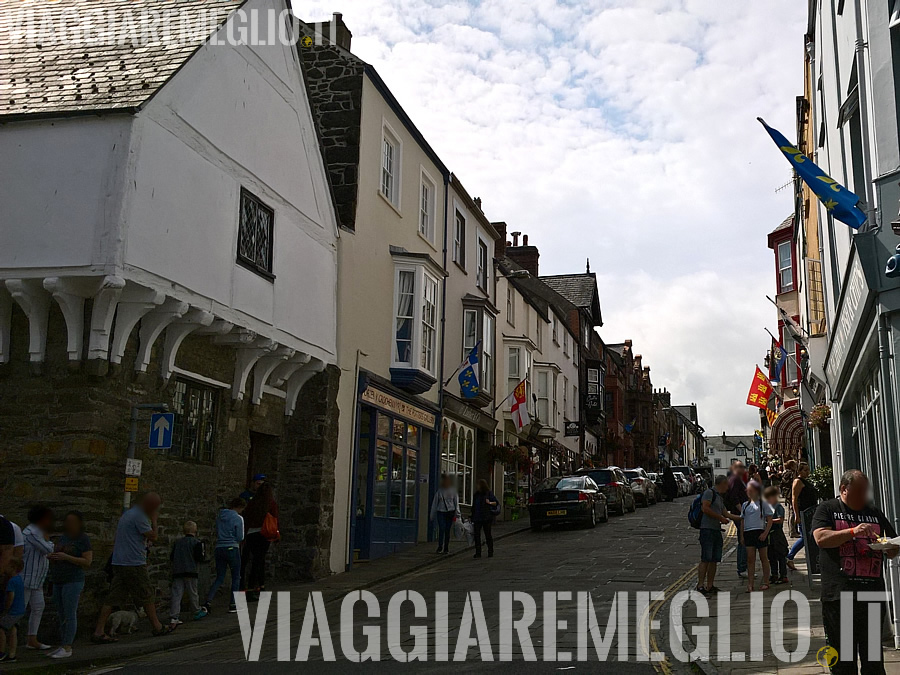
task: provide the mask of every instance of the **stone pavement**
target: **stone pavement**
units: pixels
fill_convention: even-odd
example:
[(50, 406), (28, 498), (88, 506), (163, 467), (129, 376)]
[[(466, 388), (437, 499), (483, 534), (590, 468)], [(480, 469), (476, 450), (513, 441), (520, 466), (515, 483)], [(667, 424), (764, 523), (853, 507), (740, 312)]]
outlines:
[[(695, 612), (689, 612), (690, 602), (685, 607), (685, 629), (690, 632), (699, 627), (708, 627), (710, 634), (711, 661), (695, 663), (707, 674), (738, 675), (811, 675), (830, 672), (816, 662), (817, 651), (826, 645), (821, 616), (819, 581), (816, 575), (810, 588), (805, 553), (801, 552), (795, 559), (796, 571), (789, 571), (790, 584), (774, 585), (767, 591), (754, 594), (764, 607), (762, 626), (763, 644), (763, 657), (761, 661), (749, 661), (752, 641), (751, 620), (751, 595), (746, 592), (747, 580), (738, 577), (736, 573), (735, 531), (732, 525), (727, 536), (726, 557), (719, 569), (716, 584), (730, 599), (730, 605), (719, 607), (717, 598), (709, 598), (709, 618), (698, 618)], [(771, 604), (776, 595), (786, 591), (800, 592), (807, 598), (810, 610), (810, 645), (805, 659), (793, 664), (778, 660), (772, 650), (772, 639), (780, 635), (788, 652), (796, 648), (798, 638), (797, 603), (785, 602), (783, 621), (773, 630)], [(894, 650), (892, 639), (884, 642), (885, 665), (888, 675), (900, 673), (900, 651)], [(725, 614), (730, 617), (730, 645), (718, 647), (718, 617)], [(681, 589), (690, 590), (696, 586), (696, 575)], [(760, 587), (761, 569), (757, 560), (756, 589)], [(720, 654), (726, 654), (730, 651), (733, 657), (728, 661), (718, 659)], [(699, 642), (695, 637), (690, 637), (694, 647)]]
[[(211, 615), (200, 621), (187, 620), (173, 633), (164, 637), (155, 638), (149, 635), (149, 622), (145, 619), (139, 623), (139, 631), (131, 636), (123, 636), (118, 643), (107, 645), (90, 645), (86, 636), (78, 635), (71, 658), (57, 661), (49, 660), (43, 655), (20, 647), (16, 663), (0, 663), (0, 673), (46, 673), (85, 670), (99, 665), (176, 649), (235, 635), (240, 631), (234, 614), (227, 614), (224, 593), (219, 593)], [(468, 553), (474, 548), (453, 540), (449, 556), (437, 556), (434, 543), (422, 543), (388, 557), (369, 562), (355, 563), (351, 571), (334, 575), (318, 581), (299, 584), (270, 584), (270, 591), (288, 591), (304, 594), (314, 590), (321, 591), (326, 604), (341, 598), (349, 591), (364, 588), (370, 588), (416, 572), (447, 559)], [(530, 522), (526, 515), (524, 519), (497, 523), (494, 527), (494, 539), (498, 540), (530, 530)], [(167, 608), (161, 615), (168, 615)]]

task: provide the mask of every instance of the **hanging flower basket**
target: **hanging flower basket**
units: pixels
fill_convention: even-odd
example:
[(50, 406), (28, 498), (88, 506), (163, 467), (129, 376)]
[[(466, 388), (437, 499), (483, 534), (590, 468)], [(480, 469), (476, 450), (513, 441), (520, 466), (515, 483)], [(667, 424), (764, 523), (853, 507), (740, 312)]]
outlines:
[(808, 418), (808, 425), (812, 428), (824, 428), (828, 426), (831, 415), (831, 408), (826, 404), (818, 404), (813, 407)]

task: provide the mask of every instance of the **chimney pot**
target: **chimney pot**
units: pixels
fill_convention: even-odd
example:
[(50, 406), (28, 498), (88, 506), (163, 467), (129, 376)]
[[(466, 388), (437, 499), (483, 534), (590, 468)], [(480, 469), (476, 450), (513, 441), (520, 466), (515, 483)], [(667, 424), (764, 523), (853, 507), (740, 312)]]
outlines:
[(515, 231), (517, 232), (512, 232), (511, 235), (513, 239), (513, 247), (518, 247), (519, 243), (518, 245), (519, 236), (521, 236), (521, 232)]
[(473, 201), (480, 211), (482, 208), (482, 199), (479, 197), (475, 197)]
[(523, 246), (528, 246), (528, 235), (526, 234), (524, 235), (523, 236)]

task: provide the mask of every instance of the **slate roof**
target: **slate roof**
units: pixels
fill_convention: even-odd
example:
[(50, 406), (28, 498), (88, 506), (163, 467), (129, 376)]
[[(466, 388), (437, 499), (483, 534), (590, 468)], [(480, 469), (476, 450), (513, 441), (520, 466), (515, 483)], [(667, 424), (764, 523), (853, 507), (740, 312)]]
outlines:
[(777, 227), (769, 234), (773, 234), (782, 230), (793, 227), (794, 214), (791, 214)]
[[(0, 119), (34, 115), (49, 116), (107, 111), (130, 112), (146, 102), (190, 57), (243, 1), (239, 0), (57, 0), (53, 2), (24, 0), (6, 4), (0, 12)], [(82, 40), (60, 40), (58, 28), (65, 15), (69, 32), (79, 21), (91, 16), (96, 45)], [(143, 29), (152, 16), (149, 12), (174, 13), (175, 19), (169, 23), (169, 38), (160, 27), (145, 40)], [(113, 40), (105, 36), (100, 17), (115, 17)], [(45, 16), (51, 20), (57, 31), (41, 30)], [(33, 33), (24, 33), (27, 22), (33, 16)], [(204, 10), (210, 18), (205, 25), (199, 18)], [(183, 34), (181, 16), (189, 17)], [(128, 18), (134, 23), (134, 31), (129, 29)]]
[(594, 297), (594, 293), (596, 286), (595, 274), (589, 273), (582, 274), (550, 276), (539, 277), (545, 284), (580, 308), (591, 308)]
[(752, 449), (754, 446), (754, 436), (727, 436), (723, 442), (722, 435), (716, 436), (706, 436), (707, 445), (717, 452), (730, 452), (741, 443), (746, 447)]

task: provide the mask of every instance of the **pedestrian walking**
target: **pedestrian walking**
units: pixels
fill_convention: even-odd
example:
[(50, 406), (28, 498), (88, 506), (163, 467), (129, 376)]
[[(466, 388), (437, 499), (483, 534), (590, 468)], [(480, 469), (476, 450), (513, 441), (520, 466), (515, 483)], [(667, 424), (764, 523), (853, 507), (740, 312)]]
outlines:
[[(243, 513), (244, 524), (246, 528), (246, 534), (241, 556), (241, 588), (247, 588), (246, 598), (248, 602), (257, 600), (265, 585), (266, 557), (271, 543), (277, 539), (278, 525), (278, 507), (271, 484), (264, 482), (259, 487), (256, 494), (247, 506)], [(274, 533), (267, 531), (274, 528)]]
[(436, 521), (438, 528), (438, 554), (449, 554), (449, 543), (453, 522), (460, 517), (458, 494), (451, 478), (446, 474), (442, 474), (439, 488), (436, 492), (433, 499), (430, 514), (431, 521)]
[(151, 623), (153, 636), (162, 636), (174, 630), (174, 626), (161, 624), (157, 616), (154, 587), (151, 583), (147, 566), (147, 548), (158, 539), (157, 520), (162, 498), (156, 493), (150, 492), (139, 498), (136, 504), (124, 513), (118, 521), (111, 562), (113, 572), (109, 591), (100, 612), (91, 641), (100, 644), (116, 642), (117, 638), (107, 635), (104, 628), (114, 605), (127, 605), (130, 601), (144, 609)]
[(482, 546), (481, 535), (483, 531), (487, 547), (487, 558), (493, 557), (493, 540), (491, 528), (494, 518), (499, 512), (499, 501), (489, 488), (487, 481), (480, 479), (477, 484), (477, 488), (473, 498), (471, 516), (474, 530), (475, 550), (474, 559), (482, 558)]
[(37, 635), (45, 607), (44, 585), (49, 567), (48, 556), (55, 550), (49, 535), (53, 525), (53, 512), (45, 505), (36, 505), (29, 510), (28, 515), (29, 525), (23, 530), (24, 548), (24, 571), (23, 575), (24, 585), (24, 598), (26, 609), (30, 609), (27, 627), (27, 635), (26, 648), (33, 650), (47, 650), (51, 646), (39, 642)]
[(769, 589), (769, 579), (771, 572), (769, 565), (767, 550), (769, 533), (771, 529), (774, 511), (770, 505), (762, 500), (761, 485), (754, 480), (747, 484), (747, 495), (748, 499), (742, 506), (740, 535), (741, 543), (746, 547), (748, 567), (748, 583), (747, 592), (752, 593), (754, 589), (755, 579), (755, 564), (758, 556), (762, 565), (762, 584), (759, 590), (764, 591)]
[(227, 507), (220, 510), (216, 520), (216, 526), (217, 538), (214, 553), (216, 572), (216, 577), (208, 593), (206, 601), (201, 608), (195, 618), (199, 619), (208, 615), (211, 611), (211, 603), (225, 579), (226, 572), (230, 572), (231, 578), (231, 591), (229, 595), (229, 612), (234, 614), (237, 610), (235, 595), (240, 591), (240, 580), (241, 560), (240, 545), (244, 538), (244, 522), (241, 514), (246, 506), (246, 501), (239, 497), (232, 500)]
[[(898, 534), (882, 510), (868, 505), (869, 479), (860, 470), (849, 470), (842, 475), (839, 483), (840, 497), (819, 503), (812, 520), (812, 535), (820, 550), (822, 617), (828, 644), (838, 651), (838, 661), (831, 669), (833, 675), (857, 674), (857, 659), (864, 675), (883, 675), (885, 671), (880, 637), (887, 610), (887, 598), (883, 576), (883, 557), (894, 558), (900, 551), (900, 547), (892, 547), (884, 552), (872, 550), (868, 544), (883, 536), (894, 538)], [(842, 629), (852, 626), (852, 637), (842, 635)], [(878, 619), (870, 624), (870, 616)], [(846, 646), (841, 638), (847, 638)]]
[(24, 580), (22, 574), (25, 565), (21, 559), (15, 559), (12, 568), (14, 574), (8, 581), (5, 588), (3, 607), (0, 611), (0, 662), (10, 663), (17, 661), (17, 624), (23, 617), (25, 613), (24, 586)]
[(713, 487), (705, 490), (701, 497), (701, 506), (702, 514), (699, 538), (701, 549), (700, 562), (698, 566), (698, 584), (696, 590), (705, 595), (720, 592), (715, 585), (715, 580), (718, 564), (722, 561), (723, 549), (723, 537), (721, 527), (738, 518), (727, 510), (725, 505), (724, 496), (728, 488), (728, 478), (723, 475), (717, 475), (714, 481)]
[(170, 624), (176, 626), (183, 623), (180, 618), (183, 595), (187, 594), (189, 615), (196, 619), (201, 618), (198, 592), (197, 587), (199, 564), (206, 562), (204, 543), (197, 538), (198, 527), (195, 521), (186, 521), (183, 526), (183, 536), (174, 543), (170, 556), (172, 571), (170, 614)]
[(678, 490), (677, 482), (673, 471), (670, 466), (666, 466), (663, 473), (663, 488), (666, 496), (666, 500), (670, 502), (674, 501), (677, 496)]
[(819, 492), (808, 479), (810, 472), (809, 464), (801, 463), (798, 467), (797, 477), (792, 482), (791, 495), (796, 524), (798, 538), (794, 543), (787, 556), (787, 564), (792, 569), (796, 569), (794, 558), (804, 546), (803, 533), (801, 522), (805, 511), (816, 506), (819, 501)]
[(796, 477), (798, 465), (795, 460), (788, 460), (785, 464), (782, 473), (779, 487), (782, 499), (789, 513), (789, 518), (788, 522), (789, 528), (789, 537), (796, 537), (796, 516), (793, 510), (792, 501), (792, 495), (793, 483)]
[(84, 532), (84, 523), (82, 514), (76, 510), (71, 510), (65, 515), (62, 534), (55, 543), (54, 552), (48, 556), (50, 562), (49, 577), (53, 587), (53, 600), (57, 610), (60, 628), (60, 647), (49, 653), (50, 658), (58, 659), (67, 658), (72, 655), (72, 647), (77, 631), (77, 614), (79, 603), (85, 580), (85, 571), (91, 566), (93, 559), (93, 552), (90, 539)]
[(787, 568), (788, 543), (784, 532), (785, 512), (784, 506), (779, 503), (779, 489), (773, 486), (769, 486), (764, 490), (763, 497), (772, 508), (774, 513), (767, 551), (770, 568), (769, 582), (773, 584), (779, 584), (788, 583)]
[[(740, 515), (741, 505), (747, 500), (746, 477), (746, 471), (743, 464), (740, 460), (735, 460), (732, 464), (728, 487), (725, 497), (726, 508), (734, 515)], [(748, 566), (747, 550), (740, 539), (736, 547), (736, 553), (737, 573), (739, 577), (746, 577)]]

